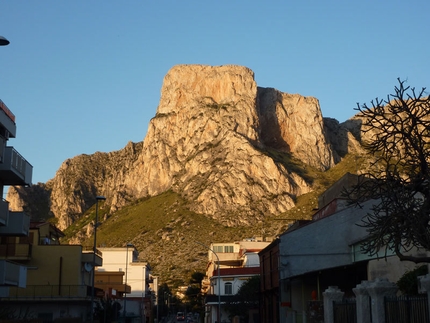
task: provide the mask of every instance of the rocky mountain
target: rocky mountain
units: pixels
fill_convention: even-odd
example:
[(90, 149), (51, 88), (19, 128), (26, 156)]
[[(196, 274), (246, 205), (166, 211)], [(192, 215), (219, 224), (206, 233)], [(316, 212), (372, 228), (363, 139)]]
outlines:
[(28, 188), (10, 187), (7, 196), (11, 209), (28, 211), (35, 218), (48, 218), (55, 216), (59, 229), (65, 229), (80, 218), (94, 204), (96, 195), (104, 195), (111, 214), (139, 198), (158, 195), (169, 190), (176, 192), (189, 203), (189, 210), (206, 216), (226, 226), (251, 226), (269, 216), (277, 216), (294, 207), (296, 198), (312, 190), (312, 179), (303, 171), (306, 167), (321, 171), (329, 170), (348, 153), (360, 150), (360, 121), (354, 118), (341, 124), (335, 119), (324, 119), (317, 98), (284, 93), (275, 89), (258, 87), (255, 81), (253, 71), (246, 67), (230, 65), (225, 66), (179, 65), (173, 67), (164, 78), (160, 102), (155, 115), (150, 122), (144, 142), (135, 143), (129, 142), (122, 150), (106, 153), (98, 152), (92, 155), (81, 155), (64, 161), (53, 179), (44, 184), (38, 184)]

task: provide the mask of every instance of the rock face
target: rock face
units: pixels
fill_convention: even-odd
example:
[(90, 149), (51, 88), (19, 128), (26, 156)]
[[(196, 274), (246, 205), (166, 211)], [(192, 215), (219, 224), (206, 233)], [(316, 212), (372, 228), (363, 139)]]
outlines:
[[(49, 209), (58, 219), (59, 229), (65, 229), (94, 204), (95, 196), (105, 195), (112, 212), (138, 198), (157, 195), (170, 189), (179, 193), (190, 202), (192, 210), (214, 218), (226, 225), (250, 225), (269, 214), (279, 214), (294, 206), (294, 198), (311, 190), (310, 184), (284, 162), (274, 156), (291, 156), (319, 170), (329, 169), (347, 152), (359, 146), (350, 130), (332, 120), (324, 120), (317, 99), (283, 93), (274, 89), (257, 87), (252, 70), (239, 66), (224, 66), (180, 65), (172, 68), (165, 77), (162, 88), (160, 101), (155, 117), (151, 120), (143, 143), (130, 143), (120, 151), (79, 156), (65, 161), (44, 189), (49, 199)], [(7, 198), (18, 209), (30, 209), (25, 196), (29, 196), (34, 188), (11, 188)]]
[(312, 97), (306, 97), (296, 94), (288, 94), (280, 92), (274, 89), (258, 88), (258, 104), (261, 127), (262, 140), (265, 145), (281, 151), (292, 153), (295, 157), (310, 165), (322, 170), (326, 170), (330, 168), (334, 165), (333, 155), (325, 129), (321, 112), (318, 100)]

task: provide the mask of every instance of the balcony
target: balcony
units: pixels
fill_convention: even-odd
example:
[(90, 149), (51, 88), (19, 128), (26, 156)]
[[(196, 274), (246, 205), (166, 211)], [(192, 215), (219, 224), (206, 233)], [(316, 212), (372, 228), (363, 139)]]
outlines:
[(3, 158), (0, 164), (0, 178), (2, 179), (3, 185), (31, 185), (32, 178), (32, 174), (33, 166), (29, 163), (12, 147), (5, 147)]
[(15, 138), (16, 133), (16, 129), (15, 116), (9, 109), (6, 105), (1, 99), (0, 101), (0, 124), (9, 132), (9, 136), (13, 138)]
[(9, 203), (5, 200), (1, 199), (3, 200), (0, 200), (0, 226), (6, 226), (8, 221), (9, 211)]
[(123, 283), (117, 282), (96, 282), (95, 285), (95, 287), (103, 290), (109, 290), (109, 288), (114, 289), (118, 292), (121, 293), (125, 293), (130, 294), (131, 292), (131, 286)]
[(0, 286), (4, 285), (9, 286), (17, 286), (21, 288), (25, 288), (26, 286), (27, 272), (27, 268), (18, 264), (3, 260), (0, 260)]
[(30, 216), (23, 212), (14, 212), (10, 211), (8, 219), (6, 226), (0, 226), (0, 236), (29, 236), (30, 220)]
[[(218, 253), (219, 262), (221, 266), (241, 266), (243, 262), (243, 259), (241, 259), (239, 253), (235, 252), (237, 253)], [(217, 265), (218, 261), (214, 255), (213, 255), (211, 259)]]
[(93, 265), (93, 249), (91, 248), (87, 248), (83, 250), (82, 255), (82, 262), (91, 264), (94, 266), (102, 266), (103, 264), (102, 253), (100, 250), (96, 249), (95, 263)]

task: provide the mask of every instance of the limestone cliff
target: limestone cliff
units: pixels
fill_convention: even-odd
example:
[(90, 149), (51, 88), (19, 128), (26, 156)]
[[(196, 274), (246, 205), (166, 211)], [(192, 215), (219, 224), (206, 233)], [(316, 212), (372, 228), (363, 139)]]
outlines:
[[(331, 119), (323, 119), (317, 99), (296, 94), (286, 94), (271, 88), (257, 88), (253, 72), (246, 67), (230, 66), (179, 65), (172, 68), (165, 77), (161, 91), (161, 99), (154, 118), (150, 122), (144, 142), (130, 143), (120, 151), (90, 155), (81, 155), (65, 161), (52, 179), (42, 188), (49, 206), (44, 212), (54, 214), (61, 229), (68, 227), (92, 205), (97, 195), (105, 195), (112, 212), (138, 198), (157, 195), (170, 189), (179, 193), (190, 202), (190, 208), (194, 211), (214, 218), (226, 225), (249, 225), (270, 214), (277, 215), (293, 207), (295, 198), (311, 190), (311, 183), (279, 156), (287, 156), (320, 170), (329, 169), (349, 151), (359, 148), (359, 144), (348, 128)], [(31, 208), (29, 198), (36, 187), (26, 188), (10, 188), (7, 198), (13, 207), (30, 211), (34, 216), (43, 217), (38, 211)]]

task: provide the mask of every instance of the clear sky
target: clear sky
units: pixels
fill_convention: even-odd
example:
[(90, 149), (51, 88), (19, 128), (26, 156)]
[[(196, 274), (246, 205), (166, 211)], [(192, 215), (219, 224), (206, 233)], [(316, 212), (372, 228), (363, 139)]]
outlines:
[(10, 45), (0, 48), (0, 97), (16, 116), (17, 137), (8, 142), (33, 165), (33, 183), (45, 182), (54, 177), (62, 162), (79, 154), (91, 154), (97, 151), (108, 152), (122, 149), (129, 141), (138, 142), (144, 139), (150, 119), (155, 116), (163, 79), (170, 68), (177, 64), (242, 65), (253, 69), (258, 86), (275, 88), (284, 92), (319, 98), (323, 115), (343, 122), (355, 114), (356, 102), (369, 103), (372, 99), (392, 93), (398, 77), (418, 88), (430, 86), (429, 1), (368, 0), (334, 1), (309, 0), (305, 1), (220, 0), (214, 1), (82, 0), (0, 1), (0, 34), (10, 40)]

